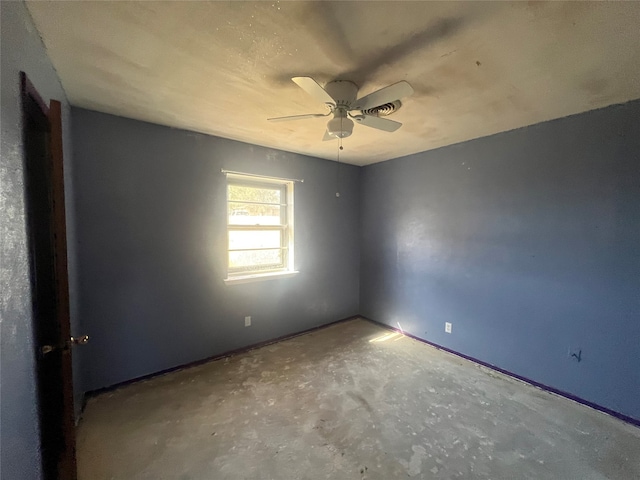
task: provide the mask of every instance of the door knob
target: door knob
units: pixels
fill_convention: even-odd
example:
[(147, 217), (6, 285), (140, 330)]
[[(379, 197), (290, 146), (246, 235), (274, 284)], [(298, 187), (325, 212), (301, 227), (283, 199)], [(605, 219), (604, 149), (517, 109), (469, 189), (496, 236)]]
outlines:
[(43, 356), (53, 351), (58, 349), (63, 350), (67, 350), (70, 346), (79, 345), (83, 345), (89, 342), (89, 335), (85, 335), (76, 338), (71, 336), (70, 339), (66, 344), (61, 346), (55, 345), (45, 345), (41, 347), (41, 352)]
[(41, 347), (41, 351), (42, 355), (45, 355), (55, 350), (56, 348), (56, 346), (48, 345), (43, 345), (45, 346)]
[(70, 343), (73, 345), (83, 345), (89, 342), (89, 337), (88, 335), (84, 335), (80, 337), (70, 337)]

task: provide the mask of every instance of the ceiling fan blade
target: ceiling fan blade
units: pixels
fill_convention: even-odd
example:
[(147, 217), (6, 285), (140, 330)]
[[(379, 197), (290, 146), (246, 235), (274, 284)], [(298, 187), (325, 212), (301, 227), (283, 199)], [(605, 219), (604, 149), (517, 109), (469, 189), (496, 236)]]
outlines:
[(335, 105), (336, 101), (311, 77), (293, 77), (292, 80), (301, 88), (311, 96), (320, 102), (327, 103)]
[(410, 84), (405, 81), (401, 81), (376, 91), (357, 100), (353, 109), (364, 110), (389, 103), (403, 98), (412, 95), (414, 91)]
[(338, 138), (329, 134), (327, 130), (326, 129), (322, 140), (324, 141), (328, 141), (333, 140)]
[(357, 123), (373, 128), (389, 132), (394, 132), (402, 126), (402, 123), (397, 122), (390, 120), (369, 115), (361, 115), (352, 117)]
[(330, 112), (326, 114), (308, 114), (289, 116), (269, 118), (266, 120), (270, 121), (275, 122), (295, 120), (312, 118), (321, 117), (325, 117), (331, 114), (330, 113)]

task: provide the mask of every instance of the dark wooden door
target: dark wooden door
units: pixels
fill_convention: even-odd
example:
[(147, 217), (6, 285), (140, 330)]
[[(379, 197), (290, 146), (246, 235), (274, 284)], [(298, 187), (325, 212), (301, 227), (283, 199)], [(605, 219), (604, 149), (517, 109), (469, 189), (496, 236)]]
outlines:
[(25, 170), (27, 223), (30, 254), (30, 280), (32, 292), (34, 342), (36, 361), (39, 417), (43, 475), (46, 480), (76, 480), (75, 449), (75, 435), (71, 363), (69, 309), (62, 161), (62, 131), (60, 102), (52, 101), (50, 107), (46, 106), (23, 72), (21, 76), (23, 117), (23, 136), (25, 148)]

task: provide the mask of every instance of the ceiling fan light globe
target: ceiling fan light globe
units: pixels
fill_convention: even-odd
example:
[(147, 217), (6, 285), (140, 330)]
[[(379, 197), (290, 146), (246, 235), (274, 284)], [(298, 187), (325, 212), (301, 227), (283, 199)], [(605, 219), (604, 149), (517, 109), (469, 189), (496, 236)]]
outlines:
[(346, 138), (352, 134), (354, 124), (352, 120), (348, 118), (334, 118), (328, 122), (327, 127), (327, 133), (332, 136), (339, 138)]

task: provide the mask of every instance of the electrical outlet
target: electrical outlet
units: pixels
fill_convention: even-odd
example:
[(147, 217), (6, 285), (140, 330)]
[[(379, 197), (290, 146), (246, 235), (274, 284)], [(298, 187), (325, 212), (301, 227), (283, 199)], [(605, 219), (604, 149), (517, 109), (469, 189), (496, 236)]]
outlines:
[(245, 316), (245, 327), (247, 327), (251, 326), (251, 316)]
[(445, 332), (451, 334), (452, 332), (452, 323), (448, 322), (445, 322)]

